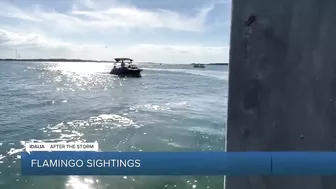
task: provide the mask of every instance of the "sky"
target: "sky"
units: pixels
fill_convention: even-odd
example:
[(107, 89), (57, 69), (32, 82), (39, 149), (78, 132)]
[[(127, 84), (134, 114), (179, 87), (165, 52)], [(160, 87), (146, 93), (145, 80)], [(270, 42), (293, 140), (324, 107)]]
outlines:
[(139, 62), (182, 63), (205, 62), (228, 62), (229, 54), (229, 47), (231, 12), (231, 0), (0, 0), (0, 58), (15, 58), (17, 50), (22, 58), (72, 58), (102, 60), (111, 60), (116, 57), (129, 57)]

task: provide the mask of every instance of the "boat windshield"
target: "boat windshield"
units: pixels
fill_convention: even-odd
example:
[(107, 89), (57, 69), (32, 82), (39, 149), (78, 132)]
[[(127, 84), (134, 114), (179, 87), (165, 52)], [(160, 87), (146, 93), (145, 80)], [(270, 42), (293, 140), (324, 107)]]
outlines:
[(125, 67), (130, 68), (137, 69), (137, 67), (131, 63), (133, 63), (133, 60), (129, 58), (116, 58), (115, 60), (115, 64), (114, 68), (116, 68), (118, 65), (123, 68)]

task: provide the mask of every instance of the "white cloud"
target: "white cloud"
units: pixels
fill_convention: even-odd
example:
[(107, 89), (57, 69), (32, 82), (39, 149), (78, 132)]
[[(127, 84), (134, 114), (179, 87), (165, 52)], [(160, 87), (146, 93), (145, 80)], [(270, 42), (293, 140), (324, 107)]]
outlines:
[(203, 63), (210, 62), (219, 62), (228, 61), (229, 47), (215, 46), (186, 45), (168, 45), (146, 44), (140, 44), (133, 47), (132, 46), (133, 56), (138, 57), (145, 60), (153, 60), (157, 62), (161, 61), (171, 63), (184, 63), (199, 62)]
[(81, 29), (92, 29), (97, 30), (101, 29), (140, 28), (164, 28), (177, 30), (194, 31), (201, 31), (204, 27), (208, 13), (214, 8), (213, 3), (201, 9), (194, 15), (185, 15), (180, 13), (167, 10), (150, 10), (140, 9), (128, 4), (121, 4), (120, 2), (103, 0), (99, 1), (83, 0), (76, 0), (72, 6), (72, 10), (65, 13), (56, 12), (55, 10), (44, 10), (39, 6), (35, 6), (31, 8), (19, 8), (7, 2), (3, 1), (0, 2), (0, 16), (11, 18), (17, 18), (33, 22), (41, 26), (52, 28), (63, 29), (63, 31), (78, 31)]
[(21, 9), (14, 6), (8, 2), (4, 1), (0, 1), (0, 16), (10, 18), (15, 18), (32, 21), (37, 21), (37, 19), (32, 15)]
[(98, 44), (75, 44), (63, 42), (40, 35), (25, 33), (15, 33), (4, 30), (0, 30), (0, 57), (13, 58), (15, 55), (13, 50), (17, 48), (21, 54), (22, 58), (79, 58), (88, 59), (111, 60), (115, 57), (119, 56), (132, 57), (138, 61), (147, 61), (171, 63), (190, 63), (190, 61), (197, 62), (218, 62), (223, 61), (223, 57), (227, 59), (229, 48), (227, 47), (216, 46), (182, 45), (168, 45), (146, 44), (139, 44), (126, 47), (113, 46), (109, 47)]
[(4, 1), (0, 1), (0, 18), (14, 18), (22, 20), (13, 24), (8, 24), (0, 23), (0, 58), (12, 58), (15, 56), (14, 49), (18, 48), (22, 58), (76, 58), (87, 59), (110, 60), (119, 56), (131, 57), (138, 61), (164, 62), (171, 63), (210, 62), (219, 62), (228, 61), (229, 48), (220, 46), (188, 45), (183, 44), (179, 45), (159, 44), (134, 44), (127, 47), (113, 46), (110, 45), (107, 47), (103, 44), (72, 42), (61, 37), (65, 35), (76, 38), (76, 34), (82, 34), (97, 33), (101, 31), (109, 32), (121, 28), (129, 29), (134, 28), (163, 28), (177, 30), (182, 30), (192, 32), (198, 32), (203, 30), (208, 14), (214, 7), (214, 3), (199, 10), (194, 16), (186, 15), (176, 12), (165, 10), (148, 10), (140, 9), (128, 4), (121, 3), (115, 0), (101, 0), (97, 1), (87, 0), (75, 0), (70, 12), (64, 13), (46, 9), (37, 5), (31, 8), (20, 8)]
[[(77, 4), (75, 4), (74, 8), (71, 12), (71, 16), (86, 16), (86, 19), (89, 18), (89, 21), (85, 23), (88, 25), (92, 25), (96, 27), (127, 28), (166, 28), (178, 30), (193, 31), (202, 31), (204, 28), (208, 14), (213, 9), (215, 4), (213, 3), (203, 7), (197, 11), (194, 15), (189, 15), (167, 10), (161, 9), (150, 10), (140, 9), (131, 5), (126, 3), (122, 3), (115, 0), (102, 0), (98, 1), (88, 0), (77, 0)], [(86, 10), (81, 9), (81, 4), (90, 9)]]
[(56, 40), (49, 39), (43, 36), (25, 32), (24, 31), (20, 33), (11, 32), (6, 30), (0, 29), (0, 41), (3, 41), (0, 45), (4, 46), (21, 47), (21, 48), (25, 46), (30, 47), (54, 48), (61, 46), (68, 45), (67, 43), (63, 43)]

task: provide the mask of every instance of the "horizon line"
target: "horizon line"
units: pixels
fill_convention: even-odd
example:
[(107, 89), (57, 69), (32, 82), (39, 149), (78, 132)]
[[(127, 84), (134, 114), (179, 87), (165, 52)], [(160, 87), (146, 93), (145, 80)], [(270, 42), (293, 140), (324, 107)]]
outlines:
[[(110, 63), (114, 63), (117, 61), (113, 60), (91, 60), (87, 59), (69, 58), (28, 58), (30, 59), (24, 58), (0, 58), (0, 61), (43, 61), (62, 62), (99, 62)], [(174, 63), (166, 63), (158, 62), (144, 61), (140, 61), (136, 63), (145, 63), (164, 64), (176, 64)], [(212, 63), (200, 63), (203, 64), (221, 64), (226, 65), (230, 63), (220, 62), (214, 62)], [(199, 63), (183, 63), (186, 64), (201, 64)]]

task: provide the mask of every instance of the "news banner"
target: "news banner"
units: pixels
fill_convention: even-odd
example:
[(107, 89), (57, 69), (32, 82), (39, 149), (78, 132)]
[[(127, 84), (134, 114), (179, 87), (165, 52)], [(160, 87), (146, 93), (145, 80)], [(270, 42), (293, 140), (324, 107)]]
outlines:
[(26, 151), (21, 153), (21, 169), (22, 175), (237, 175), (235, 176), (244, 175), (332, 175), (336, 174), (336, 152), (105, 152), (99, 151), (99, 144), (95, 142), (93, 143), (26, 143)]

